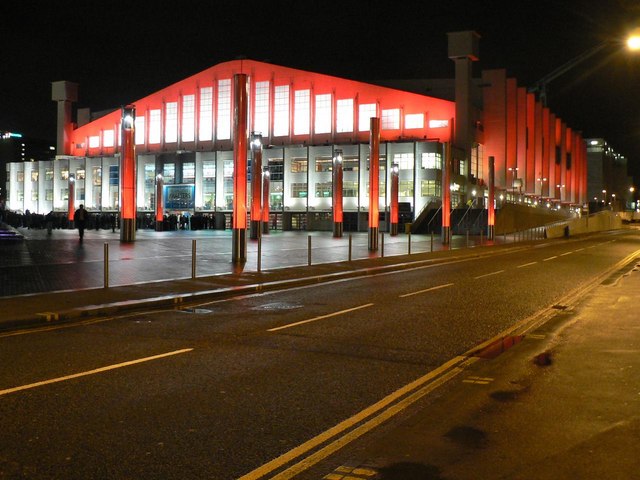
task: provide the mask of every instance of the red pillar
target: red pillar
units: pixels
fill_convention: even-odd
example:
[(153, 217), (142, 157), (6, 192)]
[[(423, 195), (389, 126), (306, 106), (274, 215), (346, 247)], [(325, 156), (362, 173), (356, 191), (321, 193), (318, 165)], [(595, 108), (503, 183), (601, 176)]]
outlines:
[(262, 203), (262, 222), (263, 234), (269, 234), (270, 207), (270, 173), (267, 165), (263, 167), (262, 182), (263, 180), (262, 189), (263, 200)]
[(333, 223), (333, 237), (342, 237), (343, 231), (343, 165), (342, 150), (336, 149), (334, 153), (332, 173), (332, 188), (333, 186), (332, 197)]
[(156, 220), (156, 231), (162, 231), (163, 229), (164, 211), (163, 202), (163, 190), (164, 184), (162, 175), (158, 174), (156, 178), (156, 212), (155, 216)]
[(398, 234), (399, 210), (399, 167), (397, 164), (393, 164), (391, 172), (391, 186), (390, 209), (390, 233), (393, 237)]
[(449, 244), (450, 236), (450, 225), (451, 203), (451, 194), (450, 189), (452, 160), (452, 146), (450, 141), (445, 144), (445, 155), (442, 173), (442, 244)]
[(246, 74), (234, 74), (234, 119), (233, 132), (234, 154), (233, 197), (232, 247), (232, 262), (237, 263), (246, 262), (246, 256), (247, 198), (247, 149), (248, 117), (247, 113), (248, 99)]
[(251, 182), (252, 188), (251, 193), (250, 236), (251, 239), (257, 239), (262, 221), (262, 134), (254, 132), (251, 137), (252, 167), (252, 175)]
[(379, 158), (380, 136), (380, 117), (372, 117), (370, 120), (370, 134), (369, 189), (368, 247), (369, 251), (374, 251), (378, 250), (379, 216)]
[(488, 223), (487, 236), (489, 240), (493, 240), (495, 232), (495, 162), (494, 157), (490, 156), (489, 159), (489, 172), (488, 180), (489, 178), (488, 193)]
[(120, 238), (121, 242), (131, 242), (135, 241), (136, 220), (136, 176), (135, 139), (135, 107), (131, 105), (122, 108), (121, 133), (120, 172)]

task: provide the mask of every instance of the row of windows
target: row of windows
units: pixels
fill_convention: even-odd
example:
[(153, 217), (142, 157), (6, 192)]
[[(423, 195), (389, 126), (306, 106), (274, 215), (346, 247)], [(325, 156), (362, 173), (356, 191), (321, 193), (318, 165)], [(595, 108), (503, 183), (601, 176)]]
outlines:
[[(145, 138), (149, 145), (161, 144), (164, 132), (164, 143), (193, 142), (196, 138), (196, 114), (198, 139), (202, 141), (212, 141), (215, 126), (216, 140), (231, 140), (231, 117), (232, 91), (230, 78), (217, 81), (217, 108), (214, 126), (214, 87), (202, 87), (198, 93), (199, 108), (196, 112), (196, 94), (182, 95), (180, 108), (177, 101), (164, 103), (164, 123), (162, 109), (151, 109), (146, 114), (139, 112), (135, 122), (135, 143), (139, 145), (145, 144)], [(290, 85), (279, 85), (274, 88), (273, 106), (270, 105), (270, 81), (256, 82), (253, 107), (254, 129), (268, 137), (270, 130), (270, 110), (273, 109), (273, 136), (278, 137), (290, 135)], [(293, 91), (293, 135), (309, 135), (312, 127), (315, 134), (327, 134), (333, 131), (333, 94), (317, 94), (313, 99), (310, 88)], [(370, 118), (378, 115), (377, 104), (358, 104), (358, 126), (355, 125), (354, 99), (336, 99), (336, 133), (349, 133), (355, 131), (364, 132), (370, 130)], [(397, 130), (401, 128), (401, 108), (381, 110), (381, 129), (386, 130)], [(116, 139), (114, 130), (103, 130), (102, 134), (89, 137), (89, 148), (114, 147)], [(425, 113), (411, 113), (404, 116), (404, 129), (421, 129), (425, 127)], [(448, 126), (448, 120), (429, 120), (429, 128), (443, 128)], [(315, 101), (312, 126), (311, 101)]]
[[(431, 196), (436, 197), (441, 197), (441, 182), (437, 180), (422, 180), (420, 185), (421, 189), (421, 197)], [(315, 184), (315, 198), (328, 198), (332, 196), (332, 182), (320, 182)], [(296, 182), (291, 184), (291, 198), (306, 198), (308, 194), (308, 187), (307, 183)], [(343, 184), (343, 197), (347, 197), (354, 198), (358, 197), (358, 181), (345, 181)], [(413, 181), (399, 181), (399, 186), (398, 193), (400, 197), (413, 197), (414, 191), (414, 186)], [(380, 182), (379, 189), (379, 197), (386, 197), (385, 182)], [(366, 187), (368, 191), (369, 185), (367, 181)]]

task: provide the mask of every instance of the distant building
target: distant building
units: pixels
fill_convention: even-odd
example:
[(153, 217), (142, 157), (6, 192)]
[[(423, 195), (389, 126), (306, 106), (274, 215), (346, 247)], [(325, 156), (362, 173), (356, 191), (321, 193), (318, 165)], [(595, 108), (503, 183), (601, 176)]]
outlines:
[(14, 163), (50, 161), (54, 158), (56, 153), (54, 143), (44, 140), (25, 137), (19, 133), (0, 130), (0, 200), (6, 200), (7, 194), (9, 190), (9, 186), (7, 173), (9, 164)]
[(603, 138), (586, 139), (587, 149), (588, 175), (588, 194), (590, 210), (596, 211), (608, 208), (618, 211), (628, 209), (636, 209), (635, 200), (636, 193), (633, 179), (628, 170), (627, 158), (616, 152)]

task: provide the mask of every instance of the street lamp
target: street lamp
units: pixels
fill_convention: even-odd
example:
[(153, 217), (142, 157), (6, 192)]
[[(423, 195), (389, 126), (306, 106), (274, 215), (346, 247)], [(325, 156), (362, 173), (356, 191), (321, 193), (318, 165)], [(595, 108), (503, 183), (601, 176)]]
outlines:
[(513, 193), (512, 195), (515, 196), (515, 181), (517, 177), (518, 167), (509, 167), (508, 169), (511, 173), (512, 171), (512, 180), (511, 185)]
[(640, 28), (637, 28), (627, 36), (627, 48), (632, 51), (636, 51), (640, 50)]

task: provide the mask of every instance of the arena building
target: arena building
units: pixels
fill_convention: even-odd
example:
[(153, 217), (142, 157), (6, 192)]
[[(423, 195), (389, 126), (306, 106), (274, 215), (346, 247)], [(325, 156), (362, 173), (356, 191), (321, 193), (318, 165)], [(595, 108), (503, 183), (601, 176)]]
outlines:
[[(448, 173), (451, 208), (486, 208), (489, 196), (489, 165), (494, 165), (495, 205), (512, 202), (543, 208), (576, 207), (586, 203), (586, 146), (581, 134), (565, 124), (504, 70), (483, 70), (480, 81), (472, 79), (472, 63), (478, 60), (476, 35), (472, 31), (449, 34), (449, 56), (456, 64), (455, 98), (451, 100), (249, 60), (237, 60), (221, 63), (131, 103), (135, 108), (136, 203), (139, 220), (153, 217), (160, 194), (164, 214), (207, 216), (215, 228), (229, 227), (234, 195), (234, 74), (243, 73), (248, 77), (248, 131), (261, 134), (265, 172), (248, 172), (247, 191), (251, 196), (251, 174), (269, 175), (268, 203), (271, 226), (282, 229), (331, 230), (332, 194), (332, 160), (339, 149), (343, 158), (343, 207), (345, 230), (367, 230), (369, 200), (369, 158), (370, 118), (380, 118), (379, 209), (384, 230), (391, 201), (391, 177), (395, 167), (398, 172), (398, 199), (415, 225), (437, 214), (443, 198), (443, 166), (452, 165)], [(122, 109), (96, 115), (83, 108), (77, 112), (77, 122), (72, 122), (73, 103), (77, 100), (77, 85), (67, 81), (53, 82), (53, 98), (58, 104), (58, 141), (56, 158), (50, 161), (8, 163), (8, 208), (18, 211), (65, 212), (81, 202), (92, 212), (119, 212)]]

